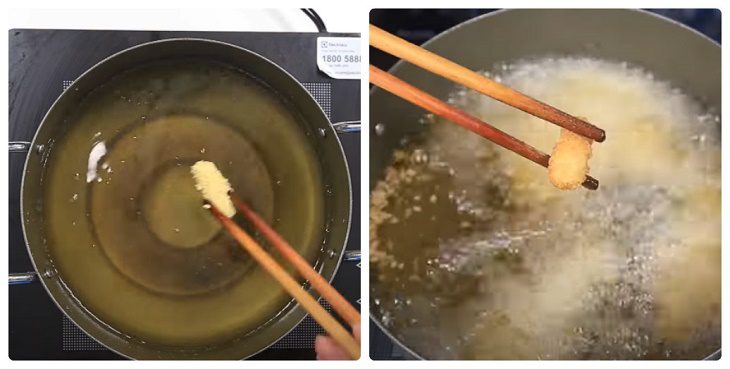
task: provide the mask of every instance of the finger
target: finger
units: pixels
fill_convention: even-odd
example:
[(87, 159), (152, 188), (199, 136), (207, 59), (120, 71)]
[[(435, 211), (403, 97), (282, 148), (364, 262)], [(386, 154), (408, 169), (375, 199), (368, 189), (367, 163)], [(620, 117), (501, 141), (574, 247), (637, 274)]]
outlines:
[(336, 341), (329, 337), (323, 336), (317, 336), (315, 340), (315, 351), (317, 354), (317, 360), (347, 360), (351, 359), (347, 352), (338, 345)]
[(352, 327), (353, 336), (358, 343), (360, 342), (360, 325), (357, 325)]

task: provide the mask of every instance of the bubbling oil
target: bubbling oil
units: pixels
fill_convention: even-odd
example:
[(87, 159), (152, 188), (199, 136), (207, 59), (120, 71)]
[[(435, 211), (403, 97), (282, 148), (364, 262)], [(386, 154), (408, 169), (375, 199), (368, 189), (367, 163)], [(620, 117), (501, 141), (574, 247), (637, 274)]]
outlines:
[[(607, 132), (607, 141), (595, 145), (590, 174), (602, 181), (598, 191), (559, 191), (549, 183), (545, 169), (453, 124), (431, 115), (421, 121), (428, 126), (423, 137), (395, 152), (393, 163), (371, 193), (372, 306), (381, 323), (414, 351), (431, 358), (502, 359), (619, 359), (703, 358), (720, 347), (720, 117), (667, 83), (656, 79), (647, 71), (622, 63), (594, 59), (565, 57), (540, 59), (500, 65), (487, 75), (513, 88), (596, 124)], [(560, 133), (556, 126), (469, 90), (456, 90), (449, 102), (543, 151), (549, 153)]]

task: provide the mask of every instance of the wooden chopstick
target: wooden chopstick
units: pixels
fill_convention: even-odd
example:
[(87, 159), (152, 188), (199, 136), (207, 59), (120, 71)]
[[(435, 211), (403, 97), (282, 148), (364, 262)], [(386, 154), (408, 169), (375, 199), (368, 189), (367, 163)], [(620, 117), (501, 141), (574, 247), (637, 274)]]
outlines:
[(587, 122), (512, 89), (447, 59), (387, 32), (373, 25), (369, 25), (370, 45), (431, 72), (451, 80), (495, 99), (581, 135), (597, 142), (603, 142), (605, 138), (605, 131)]
[[(548, 167), (550, 156), (514, 137), (465, 112), (454, 107), (421, 90), (370, 64), (370, 82), (377, 86), (418, 106), (434, 114), (449, 120), (475, 133), (544, 167)], [(600, 184), (597, 179), (587, 175), (585, 180), (582, 184), (586, 189), (596, 190)]]
[(243, 201), (232, 192), (230, 197), (237, 208), (266, 238), (282, 255), (286, 260), (292, 264), (302, 277), (309, 281), (313, 288), (321, 294), (330, 304), (335, 311), (351, 326), (355, 326), (360, 324), (360, 313), (309, 264), (297, 251), (292, 248), (290, 244), (273, 229)]
[(302, 289), (300, 284), (285, 271), (265, 250), (234, 222), (211, 205), (210, 209), (212, 213), (245, 250), (249, 252), (256, 261), (306, 310), (324, 329), (330, 336), (344, 348), (353, 359), (360, 358), (360, 347), (358, 342), (306, 291)]

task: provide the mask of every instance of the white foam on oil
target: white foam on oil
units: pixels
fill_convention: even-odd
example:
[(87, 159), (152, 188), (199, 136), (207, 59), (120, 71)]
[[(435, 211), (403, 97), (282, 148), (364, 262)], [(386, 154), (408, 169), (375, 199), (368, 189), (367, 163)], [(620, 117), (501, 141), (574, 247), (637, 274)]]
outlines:
[(106, 155), (107, 151), (106, 146), (104, 141), (99, 141), (94, 144), (89, 154), (87, 169), (86, 180), (87, 183), (91, 183), (98, 178), (97, 172), (98, 164), (102, 157)]
[[(420, 352), (430, 348), (436, 357), (497, 358), (700, 358), (719, 347), (719, 256), (720, 242), (720, 119), (681, 91), (645, 71), (622, 63), (584, 58), (546, 58), (498, 66), (491, 77), (517, 90), (574, 115), (583, 117), (606, 131), (607, 141), (594, 144), (589, 173), (602, 183), (598, 191), (560, 191), (549, 184), (546, 169), (440, 118), (431, 119), (429, 136), (414, 149), (429, 157), (429, 165), (401, 164), (400, 172), (415, 171), (415, 179), (445, 170), (451, 173), (448, 193), (459, 213), (470, 213), (474, 219), (467, 232), (435, 241), (438, 245), (437, 270), (451, 278), (434, 273), (408, 277), (424, 283), (408, 285), (420, 291), (449, 289), (439, 284), (474, 278), (479, 287), (444, 306), (433, 302), (427, 315), (451, 324), (439, 324), (439, 339), (429, 344), (416, 323), (398, 335), (423, 337)], [(477, 93), (460, 89), (452, 95), (451, 103), (549, 154), (561, 128)], [(419, 188), (395, 181), (387, 186), (386, 197), (374, 194), (385, 217), (404, 222), (397, 203), (400, 196), (428, 198), (433, 194), (402, 191), (434, 191), (425, 181)], [(389, 241), (376, 238), (397, 226), (384, 221), (371, 232), (381, 258), (395, 267), (407, 262), (381, 246)], [(390, 320), (402, 321), (415, 311), (396, 303), (394, 309), (383, 302), (380, 313)], [(408, 290), (392, 291), (380, 296), (376, 290), (375, 297), (415, 298)], [(519, 267), (504, 268), (505, 257)], [(435, 329), (422, 320), (421, 329)], [(453, 350), (444, 352), (445, 339)], [(425, 265), (411, 270), (428, 270)]]

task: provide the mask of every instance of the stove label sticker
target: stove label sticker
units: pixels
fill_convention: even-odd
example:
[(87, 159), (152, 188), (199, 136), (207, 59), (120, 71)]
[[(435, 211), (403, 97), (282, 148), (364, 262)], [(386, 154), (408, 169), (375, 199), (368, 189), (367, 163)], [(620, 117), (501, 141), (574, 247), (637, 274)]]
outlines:
[(331, 77), (337, 79), (361, 79), (361, 69), (360, 67), (361, 59), (360, 38), (352, 37), (317, 37), (317, 65), (319, 70)]

